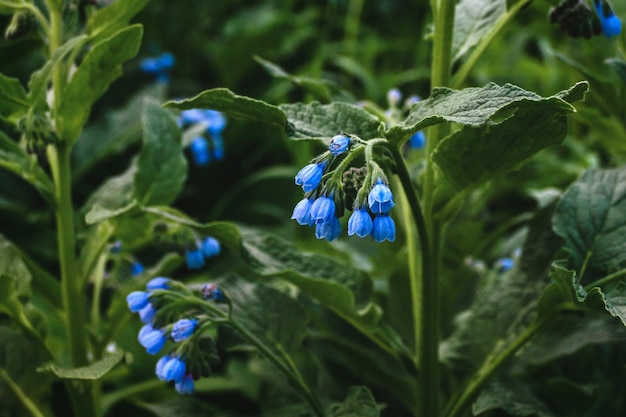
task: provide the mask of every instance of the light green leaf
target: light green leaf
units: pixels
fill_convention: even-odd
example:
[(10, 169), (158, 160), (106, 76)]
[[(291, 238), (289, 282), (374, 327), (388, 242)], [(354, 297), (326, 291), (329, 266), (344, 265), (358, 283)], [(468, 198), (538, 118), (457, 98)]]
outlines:
[(87, 380), (97, 380), (101, 378), (109, 372), (119, 363), (124, 359), (124, 351), (118, 350), (113, 353), (108, 354), (98, 361), (84, 367), (74, 368), (64, 368), (53, 364), (49, 364), (39, 368), (39, 372), (51, 373), (62, 379)]
[(378, 406), (370, 390), (366, 387), (350, 387), (344, 403), (339, 406), (331, 415), (333, 417), (379, 417), (380, 411)]
[(143, 147), (138, 159), (137, 168), (134, 180), (134, 198), (143, 206), (166, 204), (173, 202), (183, 186), (186, 178), (187, 164), (183, 154), (180, 131), (169, 112), (165, 110), (158, 104), (151, 100), (146, 100), (142, 116), (143, 136)]
[(33, 185), (42, 196), (51, 206), (55, 206), (54, 185), (49, 177), (39, 165), (35, 156), (29, 155), (13, 141), (0, 131), (0, 167), (8, 170), (18, 175), (23, 179)]
[(17, 78), (11, 78), (0, 73), (0, 117), (11, 122), (15, 123), (19, 117), (27, 113), (29, 107), (29, 103), (24, 89), (20, 82)]
[(112, 82), (122, 74), (121, 64), (137, 55), (143, 32), (141, 25), (133, 25), (119, 31), (109, 38), (95, 45), (87, 55), (70, 80), (63, 92), (58, 117), (59, 124), (57, 128), (61, 139), (73, 142), (77, 139), (79, 134), (89, 115), (92, 106), (95, 102), (108, 88)]
[(204, 109), (211, 109), (223, 112), (236, 119), (260, 122), (270, 124), (278, 127), (282, 130), (285, 126), (285, 116), (279, 108), (263, 101), (243, 96), (236, 95), (231, 91), (225, 88), (218, 88), (205, 91), (192, 98), (178, 101), (170, 101), (164, 104), (165, 107), (183, 110), (199, 108)]
[(96, 43), (111, 36), (116, 32), (127, 26), (131, 19), (141, 11), (147, 4), (149, 0), (135, 0), (129, 1), (121, 0), (117, 0), (106, 7), (100, 9), (91, 17), (87, 23), (86, 33), (88, 34), (92, 43)]
[(299, 103), (291, 104), (284, 104), (279, 107), (286, 114), (288, 121), (286, 131), (288, 138), (296, 140), (319, 140), (328, 145), (332, 137), (343, 132), (356, 135), (365, 140), (382, 136), (383, 123), (374, 116), (363, 109), (352, 104), (336, 102), (327, 105), (323, 105), (317, 102), (306, 104)]
[(456, 6), (453, 38), (452, 53), (455, 61), (461, 58), (480, 42), (483, 37), (488, 33), (498, 19), (506, 13), (506, 0), (461, 0)]
[(593, 280), (625, 268), (626, 264), (626, 242), (624, 238), (626, 230), (626, 169), (614, 169), (612, 170), (590, 170), (584, 173), (582, 177), (567, 190), (557, 207), (552, 224), (554, 231), (565, 240), (564, 246), (572, 258), (572, 268), (579, 272), (585, 264), (584, 277)]
[(565, 114), (573, 112), (574, 108), (568, 103), (580, 100), (588, 89), (588, 83), (580, 82), (571, 88), (548, 98), (544, 98), (534, 93), (510, 84), (502, 86), (492, 83), (480, 88), (468, 88), (461, 90), (453, 90), (445, 88), (436, 88), (430, 97), (411, 106), (409, 114), (405, 120), (387, 130), (385, 135), (390, 141), (399, 142), (406, 139), (414, 133), (428, 126), (443, 122), (451, 122), (474, 128), (482, 127), (487, 124), (492, 125), (499, 123), (513, 116), (518, 109), (529, 108), (542, 109)]

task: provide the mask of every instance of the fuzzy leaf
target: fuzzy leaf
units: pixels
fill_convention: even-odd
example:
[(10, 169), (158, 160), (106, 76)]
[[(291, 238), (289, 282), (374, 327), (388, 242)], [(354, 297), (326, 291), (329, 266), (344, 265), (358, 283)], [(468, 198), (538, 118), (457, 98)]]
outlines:
[(279, 108), (263, 101), (243, 96), (236, 95), (231, 91), (225, 88), (215, 88), (203, 92), (192, 98), (178, 101), (169, 101), (163, 105), (168, 108), (175, 108), (181, 110), (200, 108), (217, 110), (226, 113), (236, 119), (266, 123), (277, 126), (282, 129), (285, 127), (285, 115)]
[(19, 117), (25, 114), (29, 108), (29, 104), (25, 90), (18, 79), (6, 76), (0, 73), (0, 117), (15, 123)]
[(575, 109), (568, 103), (580, 100), (588, 89), (588, 83), (580, 82), (571, 88), (548, 98), (544, 98), (534, 93), (510, 84), (502, 86), (492, 83), (480, 88), (468, 88), (461, 90), (453, 90), (445, 88), (436, 88), (430, 97), (412, 105), (409, 114), (405, 120), (387, 130), (385, 135), (390, 141), (397, 142), (404, 140), (416, 132), (428, 126), (443, 122), (451, 122), (475, 128), (499, 123), (513, 116), (516, 110), (528, 107), (563, 114), (571, 113)]
[(552, 225), (555, 232), (565, 239), (565, 248), (572, 257), (572, 268), (579, 271), (586, 262), (585, 278), (598, 279), (607, 274), (626, 268), (626, 242), (623, 237), (626, 232), (626, 218), (624, 214), (626, 207), (626, 169), (614, 169), (612, 170), (590, 170), (584, 173), (582, 177), (567, 190), (557, 207)]
[(476, 45), (480, 42), (483, 37), (488, 33), (499, 18), (506, 13), (506, 0), (462, 0), (456, 5), (452, 52), (455, 61), (461, 58)]
[(100, 360), (84, 367), (74, 368), (65, 368), (50, 364), (39, 368), (38, 371), (42, 372), (51, 373), (62, 379), (87, 380), (96, 380), (101, 378), (113, 369), (117, 364), (121, 362), (124, 357), (124, 351), (118, 350), (113, 353), (107, 355)]
[(29, 155), (13, 141), (0, 131), (0, 167), (8, 170), (18, 175), (23, 179), (35, 187), (48, 203), (55, 206), (54, 186), (51, 180), (38, 163), (36, 157)]
[(140, 204), (146, 206), (153, 205), (168, 204), (175, 200), (186, 179), (187, 163), (183, 155), (180, 132), (171, 115), (158, 104), (151, 100), (146, 100), (142, 116), (143, 134), (144, 145), (138, 159), (137, 170), (134, 180), (134, 196)]
[(89, 20), (87, 24), (86, 32), (89, 36), (92, 43), (96, 43), (111, 36), (116, 32), (127, 26), (131, 19), (143, 9), (147, 4), (149, 0), (135, 0), (131, 1), (117, 0), (106, 7), (99, 9)]
[(350, 387), (344, 403), (339, 406), (331, 415), (333, 417), (378, 417), (380, 414), (379, 408), (370, 390), (365, 387)]
[(361, 108), (351, 104), (339, 102), (323, 105), (317, 102), (306, 104), (299, 103), (293, 104), (284, 104), (279, 107), (287, 115), (288, 123), (286, 131), (288, 138), (296, 140), (319, 140), (328, 145), (332, 137), (343, 132), (356, 135), (365, 140), (381, 137), (382, 122), (374, 116)]
[(121, 64), (135, 56), (139, 48), (143, 32), (141, 25), (132, 25), (119, 31), (109, 38), (95, 45), (87, 55), (70, 80), (63, 92), (58, 117), (59, 124), (57, 127), (60, 138), (74, 142), (77, 138), (90, 113), (91, 107), (96, 101), (122, 73)]

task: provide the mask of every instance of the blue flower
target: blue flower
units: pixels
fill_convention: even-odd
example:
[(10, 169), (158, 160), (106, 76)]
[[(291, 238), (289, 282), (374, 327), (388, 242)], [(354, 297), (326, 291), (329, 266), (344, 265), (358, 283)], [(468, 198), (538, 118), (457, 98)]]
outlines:
[(315, 222), (311, 215), (311, 207), (314, 200), (305, 198), (296, 204), (292, 214), (291, 219), (295, 219), (300, 225), (305, 225), (312, 226)]
[(387, 98), (388, 102), (391, 107), (396, 107), (398, 103), (401, 99), (402, 98), (402, 94), (398, 88), (391, 88), (387, 93)]
[(499, 272), (505, 272), (513, 268), (515, 264), (514, 260), (510, 258), (500, 258), (496, 263), (496, 267), (497, 267)]
[(621, 32), (621, 21), (613, 12), (608, 4), (605, 5), (603, 1), (601, 0), (600, 1), (596, 0), (595, 5), (596, 11), (601, 23), (603, 34), (608, 38), (619, 35)]
[(127, 299), (128, 306), (131, 312), (138, 312), (144, 308), (148, 303), (149, 293), (142, 291), (134, 291), (127, 295)]
[(121, 252), (122, 246), (122, 242), (118, 240), (111, 245), (110, 252), (116, 254)]
[(212, 237), (206, 237), (203, 241), (201, 246), (203, 254), (206, 258), (210, 258), (219, 254), (221, 250), (221, 246), (218, 240)]
[(198, 321), (197, 319), (181, 319), (174, 323), (171, 334), (172, 339), (176, 342), (180, 342), (186, 339), (193, 334), (197, 325)]
[(336, 156), (340, 155), (347, 150), (350, 145), (351, 141), (351, 137), (344, 135), (335, 135), (331, 140), (329, 145), (329, 149), (332, 154)]
[(391, 191), (387, 185), (383, 182), (381, 178), (378, 178), (377, 182), (368, 195), (368, 204), (370, 209), (372, 213), (377, 214), (381, 214), (388, 213), (391, 208), (395, 206), (393, 199), (393, 195)]
[(211, 133), (212, 143), (212, 148), (213, 158), (218, 161), (221, 161), (224, 157), (224, 145), (222, 137), (220, 133), (213, 133), (212, 135)]
[(156, 313), (156, 311), (150, 302), (146, 306), (139, 311), (139, 315), (142, 322), (146, 323), (150, 323), (153, 319)]
[(165, 365), (171, 358), (170, 356), (163, 356), (157, 361), (155, 369), (155, 372), (157, 376), (160, 380), (165, 380), (163, 373), (163, 369)]
[(424, 147), (426, 139), (424, 134), (423, 131), (418, 131), (410, 137), (409, 142), (409, 146), (414, 149), (420, 149)]
[(131, 274), (134, 276), (138, 275), (144, 272), (145, 269), (143, 265), (139, 262), (134, 262), (131, 266)]
[(320, 196), (312, 204), (310, 210), (310, 215), (314, 222), (317, 223), (329, 222), (333, 218), (335, 217), (335, 211), (336, 209), (333, 197), (324, 196)]
[(192, 375), (188, 374), (181, 379), (175, 383), (175, 388), (178, 393), (182, 395), (186, 394), (190, 395), (194, 393), (194, 384)]
[(185, 362), (178, 357), (170, 357), (169, 360), (162, 365), (161, 371), (160, 375), (156, 375), (161, 379), (167, 381), (180, 381), (186, 373), (186, 366)]
[(225, 301), (225, 297), (223, 292), (219, 289), (215, 283), (208, 283), (203, 285), (201, 289), (201, 293), (204, 299), (208, 300), (212, 300), (216, 302), (221, 302)]
[(166, 341), (163, 330), (158, 329), (154, 329), (151, 324), (147, 324), (143, 326), (139, 333), (138, 338), (139, 343), (146, 349), (147, 353), (154, 355), (160, 351), (163, 347)]
[(325, 162), (308, 164), (304, 167), (296, 174), (295, 179), (295, 184), (302, 186), (304, 192), (308, 192), (312, 191), (318, 187), (322, 179), (323, 173), (325, 166)]
[(202, 136), (199, 136), (193, 139), (189, 145), (189, 150), (191, 154), (194, 164), (198, 166), (205, 166), (209, 164), (211, 158), (208, 141)]
[(186, 257), (187, 267), (190, 269), (199, 269), (204, 266), (205, 262), (202, 250), (199, 248), (194, 249), (186, 251)]
[(341, 227), (339, 219), (335, 217), (333, 217), (326, 221), (316, 223), (316, 229), (315, 233), (317, 239), (325, 239), (331, 241), (337, 239), (341, 231)]
[(170, 53), (166, 52), (157, 57), (141, 59), (139, 67), (141, 71), (146, 73), (155, 75), (158, 81), (165, 83), (169, 82), (169, 72), (174, 65), (175, 61), (174, 56)]
[(373, 223), (370, 215), (365, 208), (366, 207), (362, 207), (354, 210), (348, 221), (348, 235), (351, 236), (355, 234), (362, 238), (366, 236), (371, 233), (373, 227)]
[(207, 132), (212, 135), (219, 135), (224, 129), (226, 125), (226, 119), (220, 111), (210, 110), (204, 110), (204, 120), (207, 124)]
[(158, 277), (151, 279), (146, 285), (147, 290), (151, 291), (161, 289), (165, 289), (169, 288), (168, 281), (169, 283), (169, 279), (165, 277)]
[(180, 127), (184, 127), (198, 123), (205, 119), (205, 112), (201, 109), (189, 109), (181, 112), (178, 118), (178, 123)]
[(395, 241), (396, 233), (396, 229), (395, 224), (392, 218), (387, 214), (383, 214), (375, 217), (373, 221), (372, 234), (373, 239), (378, 242), (383, 242), (385, 239), (391, 242)]

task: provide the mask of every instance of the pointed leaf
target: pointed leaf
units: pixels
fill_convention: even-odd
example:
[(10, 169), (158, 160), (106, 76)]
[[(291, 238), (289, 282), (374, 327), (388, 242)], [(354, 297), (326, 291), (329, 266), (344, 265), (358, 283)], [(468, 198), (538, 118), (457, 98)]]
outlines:
[(621, 168), (611, 170), (589, 170), (575, 183), (567, 191), (558, 205), (553, 220), (553, 228), (556, 233), (565, 239), (565, 248), (572, 257), (572, 268), (578, 271), (586, 264), (584, 276), (597, 279), (626, 267), (626, 241), (624, 237), (626, 230), (626, 170)]
[(119, 31), (109, 38), (95, 45), (86, 56), (64, 89), (58, 115), (59, 124), (57, 128), (61, 139), (72, 141), (76, 140), (89, 115), (92, 106), (95, 102), (122, 73), (121, 64), (137, 55), (143, 32), (141, 25), (132, 25)]
[(408, 117), (402, 122), (388, 129), (385, 135), (390, 141), (398, 142), (406, 139), (414, 133), (428, 126), (443, 122), (451, 122), (471, 127), (480, 127), (486, 124), (496, 124), (510, 117), (518, 109), (529, 107), (535, 108), (539, 107), (556, 112), (565, 114), (573, 112), (574, 108), (567, 103), (580, 100), (588, 89), (588, 83), (580, 82), (568, 90), (563, 91), (551, 97), (544, 98), (534, 93), (510, 84), (502, 86), (492, 83), (480, 88), (468, 88), (458, 91), (445, 88), (436, 88), (429, 98), (412, 105)]
[(37, 189), (42, 196), (51, 206), (55, 206), (54, 186), (50, 178), (39, 165), (35, 156), (28, 155), (23, 149), (1, 132), (0, 133), (0, 167), (8, 170), (18, 175)]
[(52, 364), (44, 366), (37, 370), (41, 372), (51, 373), (62, 379), (89, 380), (96, 380), (101, 378), (109, 372), (119, 363), (124, 359), (124, 351), (118, 350), (113, 353), (108, 354), (100, 360), (84, 367), (74, 368), (65, 368)]
[(5, 119), (14, 123), (23, 115), (27, 113), (29, 106), (25, 90), (18, 79), (6, 76), (0, 73), (0, 117)]
[(178, 101), (168, 101), (164, 106), (168, 108), (175, 108), (180, 110), (195, 109), (193, 108), (212, 109), (226, 113), (236, 119), (253, 121), (271, 124), (283, 129), (285, 126), (285, 115), (279, 108), (263, 101), (243, 96), (236, 95), (231, 91), (225, 88), (217, 88), (215, 89), (207, 90), (190, 99)]
[(137, 169), (134, 180), (134, 195), (137, 201), (143, 206), (156, 205), (166, 205), (174, 201), (185, 182), (187, 170), (187, 163), (182, 150), (180, 131), (170, 114), (157, 103), (151, 100), (146, 100), (142, 116), (143, 136), (144, 145), (138, 160)]
[(381, 137), (382, 122), (374, 116), (358, 106), (346, 103), (336, 102), (327, 105), (323, 105), (317, 102), (306, 104), (299, 103), (293, 104), (284, 104), (279, 107), (287, 115), (288, 123), (286, 131), (288, 138), (296, 140), (319, 140), (328, 145), (332, 137), (343, 132), (356, 135), (365, 140)]
[(454, 60), (458, 60), (471, 50), (488, 33), (499, 18), (506, 13), (506, 0), (462, 0), (456, 6), (453, 38), (452, 53)]
[(111, 36), (116, 32), (127, 26), (132, 18), (140, 12), (147, 4), (149, 0), (137, 0), (129, 1), (117, 0), (106, 7), (99, 9), (89, 20), (87, 24), (86, 32), (89, 36), (92, 43), (96, 43)]
[(260, 64), (261, 64), (268, 73), (274, 77), (285, 79), (300, 87), (304, 90), (310, 93), (317, 99), (326, 103), (331, 100), (331, 95), (329, 87), (330, 82), (326, 80), (320, 80), (307, 77), (297, 76), (287, 73), (284, 69), (277, 65), (257, 56), (254, 59)]

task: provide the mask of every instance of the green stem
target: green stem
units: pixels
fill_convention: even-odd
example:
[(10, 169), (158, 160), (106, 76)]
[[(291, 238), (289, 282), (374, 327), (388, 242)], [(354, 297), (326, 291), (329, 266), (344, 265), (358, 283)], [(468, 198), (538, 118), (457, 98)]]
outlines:
[(36, 417), (45, 417), (44, 413), (38, 409), (35, 403), (31, 401), (27, 394), (18, 386), (8, 374), (5, 370), (0, 368), (0, 379), (7, 385), (9, 389), (16, 397), (20, 401), (24, 408), (28, 411), (31, 416)]
[(589, 291), (595, 287), (599, 287), (603, 286), (620, 279), (626, 277), (626, 268), (616, 272), (609, 275), (589, 284), (584, 287), (586, 291)]
[(350, 0), (346, 17), (345, 26), (344, 50), (347, 55), (351, 57), (356, 57), (356, 51), (360, 19), (362, 9), (364, 0)]
[(447, 413), (447, 417), (459, 417), (475, 398), (488, 379), (512, 356), (538, 332), (550, 319), (553, 315), (548, 315), (544, 317), (536, 320), (529, 326), (509, 345), (495, 356), (491, 355), (488, 357), (463, 392), (453, 404), (449, 413)]
[(482, 55), (503, 29), (517, 14), (521, 10), (529, 4), (533, 0), (521, 0), (515, 4), (505, 13), (499, 18), (489, 32), (482, 38), (480, 42), (473, 50), (469, 57), (465, 60), (456, 73), (451, 84), (452, 88), (457, 89), (462, 85), (473, 68)]

